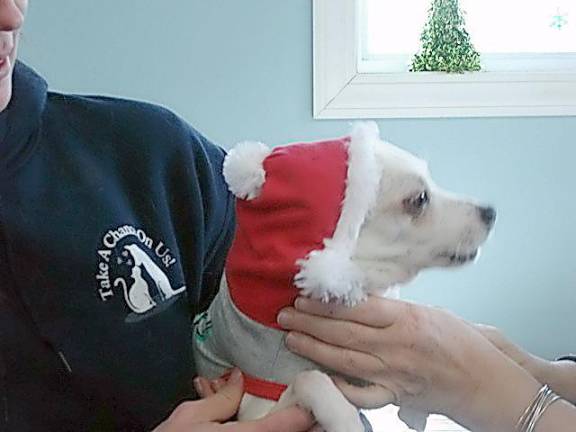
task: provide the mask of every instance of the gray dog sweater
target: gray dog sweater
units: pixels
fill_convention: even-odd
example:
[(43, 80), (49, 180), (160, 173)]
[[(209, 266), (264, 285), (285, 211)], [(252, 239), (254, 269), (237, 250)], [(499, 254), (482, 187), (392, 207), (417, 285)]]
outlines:
[(199, 374), (210, 379), (214, 379), (225, 375), (228, 370), (234, 367), (240, 368), (244, 374), (248, 392), (267, 399), (278, 399), (281, 393), (299, 372), (321, 369), (318, 365), (291, 352), (285, 346), (286, 332), (265, 326), (251, 319), (238, 309), (231, 299), (225, 276), (222, 279), (220, 290), (208, 310), (196, 316), (194, 320), (194, 328), (193, 341), (196, 366)]

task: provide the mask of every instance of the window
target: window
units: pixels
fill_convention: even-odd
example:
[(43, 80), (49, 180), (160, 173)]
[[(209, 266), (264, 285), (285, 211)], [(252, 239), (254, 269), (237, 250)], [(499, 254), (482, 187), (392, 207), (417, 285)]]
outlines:
[(576, 1), (569, 0), (460, 0), (460, 5), (466, 13), (466, 28), (476, 49), (481, 55), (482, 71), (462, 74), (448, 74), (440, 72), (408, 72), (411, 59), (420, 47), (420, 36), (427, 19), (431, 0), (314, 0), (314, 113), (316, 118), (407, 117), (445, 117), (531, 115), (576, 115)]
[[(460, 5), (465, 12), (466, 26), (475, 47), (481, 54), (483, 71), (515, 71), (576, 70), (576, 2), (570, 0), (460, 0)], [(427, 13), (431, 0), (408, 0), (398, 1), (364, 0), (360, 2), (361, 11), (359, 71), (368, 72), (407, 72), (412, 57), (420, 48), (420, 35), (428, 18)]]

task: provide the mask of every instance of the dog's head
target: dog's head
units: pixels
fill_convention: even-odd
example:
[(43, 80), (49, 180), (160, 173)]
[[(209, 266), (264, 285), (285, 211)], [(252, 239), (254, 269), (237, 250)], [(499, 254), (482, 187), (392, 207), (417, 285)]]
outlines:
[(477, 257), (480, 247), (487, 238), (495, 221), (496, 213), (492, 207), (481, 205), (472, 200), (454, 195), (439, 188), (431, 178), (426, 163), (413, 155), (388, 143), (382, 142), (376, 149), (377, 168), (380, 172), (380, 181), (375, 205), (361, 228), (356, 251), (353, 259), (366, 275), (367, 291), (378, 291), (385, 287), (410, 280), (422, 269), (432, 267), (448, 267), (459, 266), (472, 261)]
[(233, 257), (242, 257), (237, 266), (238, 271), (245, 272), (245, 257), (254, 252), (256, 263), (265, 255), (269, 261), (268, 268), (284, 268), (302, 294), (321, 299), (338, 301), (351, 305), (363, 300), (369, 292), (377, 293), (411, 279), (423, 268), (438, 266), (456, 266), (471, 261), (477, 256), (479, 247), (486, 239), (495, 220), (495, 210), (447, 193), (437, 187), (431, 179), (425, 163), (409, 153), (381, 140), (377, 125), (371, 122), (356, 124), (348, 137), (279, 147), (273, 150), (259, 143), (243, 143), (230, 152), (224, 163), (224, 175), (231, 191), (240, 199), (237, 205), (239, 230), (251, 243), (235, 242), (228, 261), (228, 273), (237, 261)]

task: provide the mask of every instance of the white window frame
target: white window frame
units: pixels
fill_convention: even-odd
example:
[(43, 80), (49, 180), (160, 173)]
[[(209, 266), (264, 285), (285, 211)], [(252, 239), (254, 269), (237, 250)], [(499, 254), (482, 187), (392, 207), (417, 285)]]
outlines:
[(463, 117), (544, 116), (576, 116), (576, 71), (561, 72), (548, 71), (536, 72), (471, 72), (463, 74), (448, 74), (439, 72), (397, 73), (376, 73), (360, 72), (358, 68), (359, 42), (359, 0), (313, 0), (313, 34), (314, 66), (313, 79), (313, 110), (315, 119)]

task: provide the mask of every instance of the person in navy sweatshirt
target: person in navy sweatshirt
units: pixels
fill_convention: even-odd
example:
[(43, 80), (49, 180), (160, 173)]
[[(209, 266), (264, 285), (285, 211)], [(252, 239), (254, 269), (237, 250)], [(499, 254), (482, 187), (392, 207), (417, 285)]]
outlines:
[[(295, 406), (250, 423), (220, 423), (234, 416), (243, 392), (243, 377), (235, 370), (227, 382), (196, 379), (196, 393), (191, 383), (196, 371), (191, 356), (192, 318), (207, 307), (218, 288), (226, 255), (234, 233), (234, 205), (220, 172), (225, 153), (169, 111), (149, 104), (110, 98), (63, 95), (48, 91), (45, 81), (28, 67), (16, 60), (18, 35), (27, 9), (27, 0), (0, 0), (0, 432), (70, 431), (243, 432), (304, 432), (313, 427), (313, 419)], [(371, 375), (384, 381), (360, 390), (369, 393), (391, 377), (400, 376), (399, 383), (427, 382), (435, 385), (411, 397), (425, 408), (432, 408), (429, 403), (446, 408), (446, 397), (470, 387), (470, 377), (493, 374), (483, 356), (485, 343), (452, 346), (450, 341), (466, 341), (469, 326), (441, 315), (437, 325), (417, 330), (412, 324), (392, 326), (413, 353), (428, 352), (429, 356), (403, 356), (398, 368), (383, 369)], [(307, 318), (282, 321), (283, 327), (319, 337), (289, 338), (288, 347), (337, 370), (349, 356), (320, 342), (323, 319), (304, 307), (300, 312), (313, 314)], [(352, 345), (357, 316), (369, 321), (374, 315), (362, 315), (363, 309), (344, 313), (344, 322), (330, 328), (355, 327), (340, 334)], [(459, 351), (476, 360), (452, 369), (444, 359)], [(552, 384), (560, 394), (565, 387), (556, 384), (572, 375), (571, 362)], [(382, 336), (374, 348), (392, 356), (394, 348)], [(426, 337), (435, 329), (455, 332), (459, 337)], [(431, 372), (448, 371), (437, 379), (429, 379)], [(428, 340), (439, 342), (430, 350)], [(367, 309), (379, 303), (373, 298)], [(555, 404), (556, 411), (568, 407)], [(359, 362), (358, 375), (364, 373)]]
[[(191, 352), (191, 321), (196, 312), (206, 307), (217, 289), (234, 228), (234, 205), (220, 172), (225, 153), (168, 110), (144, 103), (103, 97), (72, 96), (47, 91), (47, 83), (30, 68), (16, 60), (17, 42), (27, 7), (27, 0), (0, 0), (0, 431), (150, 431), (167, 419), (158, 429), (168, 432), (201, 430), (193, 426), (233, 417), (242, 394), (242, 377), (237, 375), (223, 389), (204, 401), (180, 403), (196, 397), (192, 383), (195, 372)], [(276, 430), (305, 431), (311, 427), (310, 417), (294, 407), (258, 422), (238, 426), (244, 431)]]

